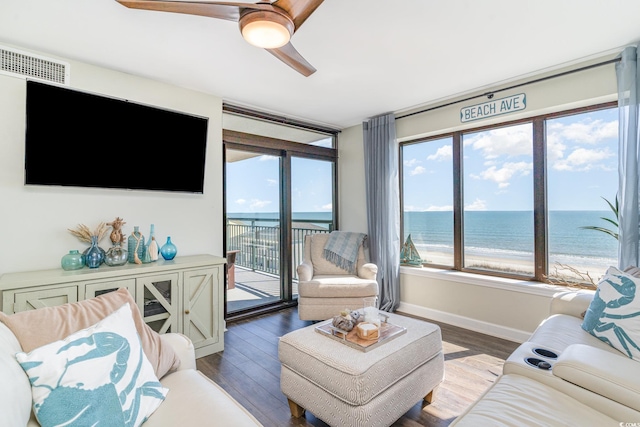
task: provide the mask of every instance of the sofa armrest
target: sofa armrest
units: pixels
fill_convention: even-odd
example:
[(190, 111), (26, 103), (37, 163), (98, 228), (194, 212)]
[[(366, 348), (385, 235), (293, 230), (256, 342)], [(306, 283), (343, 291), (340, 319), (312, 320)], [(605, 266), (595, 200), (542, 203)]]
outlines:
[(640, 412), (640, 381), (640, 362), (630, 359), (621, 353), (617, 354), (583, 344), (574, 344), (568, 347), (560, 355), (552, 370), (553, 374), (558, 377)]
[(372, 263), (364, 263), (358, 270), (358, 277), (365, 279), (374, 280), (376, 280), (378, 269), (377, 265), (376, 265)]
[(312, 279), (313, 275), (313, 267), (309, 262), (304, 262), (297, 266), (298, 281), (309, 281)]
[(166, 333), (160, 335), (163, 344), (169, 345), (176, 353), (180, 361), (180, 365), (177, 370), (192, 369), (196, 369), (195, 355), (195, 351), (192, 341), (186, 336), (179, 333)]
[(557, 293), (552, 297), (550, 308), (550, 315), (559, 314), (564, 314), (571, 315), (575, 317), (582, 318), (584, 313), (589, 306), (596, 291), (586, 290), (580, 290), (578, 291), (565, 291)]

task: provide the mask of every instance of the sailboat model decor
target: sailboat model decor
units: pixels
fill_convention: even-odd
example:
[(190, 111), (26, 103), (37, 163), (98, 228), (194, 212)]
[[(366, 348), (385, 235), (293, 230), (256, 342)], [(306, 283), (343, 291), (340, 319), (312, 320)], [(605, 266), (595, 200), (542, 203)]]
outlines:
[(420, 256), (411, 238), (411, 234), (409, 234), (405, 242), (402, 247), (400, 255), (400, 264), (408, 266), (422, 266), (423, 261)]

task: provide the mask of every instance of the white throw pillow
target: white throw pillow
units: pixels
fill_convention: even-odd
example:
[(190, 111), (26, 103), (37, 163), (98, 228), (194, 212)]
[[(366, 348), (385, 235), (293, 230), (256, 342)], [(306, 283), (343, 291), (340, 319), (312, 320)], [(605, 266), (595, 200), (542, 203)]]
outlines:
[(162, 387), (142, 349), (139, 336), (135, 327), (130, 306), (126, 304), (94, 325), (70, 335), (66, 338), (37, 348), (29, 353), (18, 352), (16, 358), (29, 377), (31, 383), (34, 411), (42, 427), (57, 425), (74, 425), (83, 426), (107, 424), (111, 426), (139, 426), (158, 408), (169, 390)]
[(640, 279), (613, 267), (609, 267), (604, 275), (600, 280), (597, 290), (591, 303), (585, 314), (581, 328), (620, 351), (630, 358), (640, 361)]

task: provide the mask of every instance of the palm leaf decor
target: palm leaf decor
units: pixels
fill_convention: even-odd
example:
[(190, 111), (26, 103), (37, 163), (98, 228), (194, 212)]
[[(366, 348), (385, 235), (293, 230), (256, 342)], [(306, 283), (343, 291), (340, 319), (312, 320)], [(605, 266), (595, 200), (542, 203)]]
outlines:
[[(617, 221), (618, 219), (618, 211), (619, 205), (617, 196), (616, 195), (615, 204), (611, 203), (610, 201), (603, 197), (602, 197), (607, 203), (613, 213), (614, 213), (616, 220), (611, 219), (606, 217), (601, 217), (601, 219), (613, 225), (617, 230), (619, 225)], [(619, 237), (618, 232), (603, 227), (595, 226), (582, 226), (581, 229), (586, 229), (599, 231), (607, 234), (613, 236), (617, 241)]]

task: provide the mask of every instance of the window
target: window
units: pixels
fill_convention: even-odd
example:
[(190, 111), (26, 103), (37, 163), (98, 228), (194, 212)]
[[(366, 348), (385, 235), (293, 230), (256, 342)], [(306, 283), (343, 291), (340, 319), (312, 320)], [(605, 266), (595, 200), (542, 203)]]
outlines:
[(608, 205), (607, 200), (615, 206), (618, 183), (617, 166), (618, 125), (617, 109), (604, 109), (550, 119), (546, 122), (548, 208), (549, 212), (548, 221), (549, 270), (551, 274), (570, 275), (571, 271), (562, 266), (572, 267), (597, 279), (609, 265), (617, 265), (617, 240), (605, 232), (582, 227), (601, 227), (617, 233), (617, 227), (602, 218), (616, 220), (615, 215)]
[(438, 136), (427, 139), (401, 143), (402, 173), (402, 228), (405, 241), (410, 235), (425, 264), (494, 275), (542, 280), (554, 278), (564, 281), (584, 281), (587, 273), (595, 280), (611, 265), (616, 265), (617, 249), (615, 215), (608, 202), (615, 206), (617, 186), (617, 111), (614, 103), (536, 117), (531, 119)]
[(469, 268), (518, 274), (534, 275), (534, 255), (533, 180), (533, 156), (532, 127), (531, 123), (517, 125), (464, 134), (462, 138), (464, 195), (463, 216), (464, 267)]
[(453, 244), (453, 183), (452, 150), (453, 141), (451, 137), (448, 137), (405, 145), (402, 150), (403, 173), (402, 178), (404, 189), (403, 209), (404, 241), (410, 236), (421, 257), (426, 263), (446, 266), (453, 266), (454, 261)]

